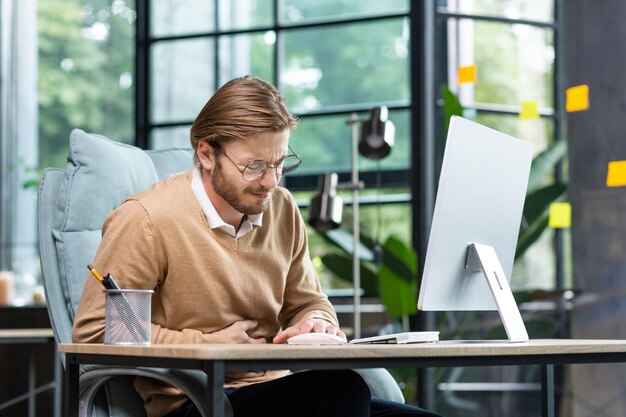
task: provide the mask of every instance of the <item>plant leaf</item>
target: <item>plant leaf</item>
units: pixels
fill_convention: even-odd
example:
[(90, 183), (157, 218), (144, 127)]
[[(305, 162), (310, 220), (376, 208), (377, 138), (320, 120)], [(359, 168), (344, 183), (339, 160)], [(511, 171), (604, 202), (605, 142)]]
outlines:
[[(335, 229), (324, 232), (319, 232), (320, 235), (327, 241), (337, 247), (351, 256), (353, 252), (353, 234), (343, 229)], [(361, 260), (372, 261), (374, 257), (371, 249), (365, 246), (362, 241), (359, 247), (359, 256)]]
[(516, 260), (521, 257), (528, 248), (542, 235), (544, 231), (547, 227), (549, 222), (549, 217), (548, 212), (535, 220), (530, 226), (521, 233), (518, 239), (515, 256), (514, 259)]
[[(344, 253), (332, 253), (321, 256), (322, 262), (329, 270), (340, 278), (348, 282), (353, 283), (353, 261), (352, 256)], [(378, 276), (376, 272), (370, 264), (361, 261), (360, 266), (360, 285), (364, 292), (364, 296), (373, 297), (379, 296), (379, 289)]]
[(387, 265), (383, 264), (379, 270), (380, 288), (380, 295), (388, 314), (395, 318), (399, 318), (417, 313), (417, 289), (416, 280), (408, 281), (403, 277), (396, 275)]
[(567, 190), (567, 185), (563, 183), (554, 183), (527, 194), (524, 205), (523, 213), (524, 219), (527, 224), (533, 223), (536, 219), (544, 214), (549, 210), (551, 203), (562, 199), (566, 196)]
[(444, 118), (443, 122), (444, 128), (444, 137), (447, 137), (447, 133), (450, 119), (453, 115), (461, 116), (462, 118), (464, 109), (460, 102), (456, 96), (449, 88), (447, 84), (443, 84), (441, 88), (441, 95), (443, 99), (443, 110)]
[(536, 190), (550, 173), (554, 170), (555, 165), (564, 157), (567, 151), (567, 142), (564, 138), (560, 138), (548, 146), (548, 148), (534, 158), (531, 167), (527, 192), (530, 193)]
[(525, 252), (543, 233), (547, 227), (549, 222), (549, 207), (552, 202), (565, 198), (567, 195), (567, 185), (560, 183), (556, 183), (538, 190), (526, 196), (522, 227), (518, 239), (516, 248), (515, 259), (520, 258)]
[(415, 278), (417, 273), (417, 255), (413, 248), (409, 247), (403, 242), (395, 237), (391, 236), (385, 241), (383, 248), (383, 265), (390, 269), (398, 277), (402, 278), (408, 282), (412, 282)]

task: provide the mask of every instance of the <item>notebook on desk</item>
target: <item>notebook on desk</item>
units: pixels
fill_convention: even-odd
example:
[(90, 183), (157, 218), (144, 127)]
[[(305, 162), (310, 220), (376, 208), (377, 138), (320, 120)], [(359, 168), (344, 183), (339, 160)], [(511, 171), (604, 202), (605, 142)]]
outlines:
[(421, 331), (417, 332), (405, 332), (355, 339), (351, 340), (349, 343), (355, 344), (376, 343), (405, 344), (414, 343), (435, 342), (439, 340), (439, 331)]

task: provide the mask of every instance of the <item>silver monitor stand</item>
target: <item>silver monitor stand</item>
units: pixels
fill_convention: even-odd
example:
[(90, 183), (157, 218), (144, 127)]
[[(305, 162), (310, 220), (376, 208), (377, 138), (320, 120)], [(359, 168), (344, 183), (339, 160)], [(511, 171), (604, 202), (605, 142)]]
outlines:
[(494, 299), (509, 340), (511, 342), (524, 342), (529, 340), (527, 332), (507, 279), (494, 248), (492, 246), (476, 243), (472, 243), (468, 246), (465, 264), (465, 269), (469, 271), (481, 271), (485, 277)]

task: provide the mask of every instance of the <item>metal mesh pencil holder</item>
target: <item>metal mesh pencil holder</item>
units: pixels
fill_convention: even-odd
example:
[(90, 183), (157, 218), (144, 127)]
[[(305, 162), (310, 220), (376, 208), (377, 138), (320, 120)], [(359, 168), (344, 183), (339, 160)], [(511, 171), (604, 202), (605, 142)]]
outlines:
[(106, 289), (105, 291), (105, 343), (110, 344), (150, 344), (151, 336), (151, 301), (153, 290), (118, 289), (112, 290)]

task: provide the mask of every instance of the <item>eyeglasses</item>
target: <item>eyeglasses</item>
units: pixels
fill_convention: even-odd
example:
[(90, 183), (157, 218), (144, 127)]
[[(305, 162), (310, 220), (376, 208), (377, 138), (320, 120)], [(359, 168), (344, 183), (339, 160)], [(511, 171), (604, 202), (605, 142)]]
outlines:
[(278, 177), (294, 172), (300, 165), (302, 161), (298, 155), (288, 146), (290, 154), (282, 158), (274, 164), (269, 164), (263, 160), (255, 160), (249, 163), (242, 169), (240, 169), (238, 164), (230, 158), (218, 142), (212, 141), (208, 141), (209, 145), (227, 157), (239, 171), (245, 181), (252, 182), (256, 181), (262, 178), (265, 173), (268, 169), (274, 169)]

